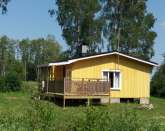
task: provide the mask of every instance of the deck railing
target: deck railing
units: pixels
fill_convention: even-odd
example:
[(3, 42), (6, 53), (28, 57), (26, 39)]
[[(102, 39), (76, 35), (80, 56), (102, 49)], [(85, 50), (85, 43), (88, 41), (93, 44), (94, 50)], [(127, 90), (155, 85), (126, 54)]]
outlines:
[(84, 96), (101, 95), (109, 95), (110, 91), (110, 81), (108, 81), (101, 79), (89, 79), (85, 78), (81, 79), (79, 78), (75, 79), (71, 78), (66, 78), (63, 80), (58, 80), (45, 82), (45, 86), (43, 90), (44, 92), (55, 93), (61, 93), (65, 95), (75, 95)]
[(97, 95), (101, 95), (108, 94), (110, 90), (110, 83), (111, 82), (100, 79), (71, 79), (65, 78), (64, 83), (65, 90), (64, 91), (67, 96), (67, 94), (70, 95), (80, 95), (84, 96), (89, 95), (87, 96)]
[(52, 81), (48, 81), (48, 83), (46, 80), (45, 85), (44, 92), (48, 92), (57, 93), (64, 93), (64, 80), (56, 80)]

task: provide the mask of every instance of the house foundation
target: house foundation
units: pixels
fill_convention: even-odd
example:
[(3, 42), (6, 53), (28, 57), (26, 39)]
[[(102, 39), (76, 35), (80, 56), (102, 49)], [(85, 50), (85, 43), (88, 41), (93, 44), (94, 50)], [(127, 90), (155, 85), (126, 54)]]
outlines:
[(102, 97), (100, 100), (101, 104), (105, 104), (110, 103), (110, 98), (108, 97)]
[(100, 99), (101, 104), (114, 103), (120, 103), (120, 98), (114, 98), (104, 97)]
[(149, 103), (149, 98), (140, 98), (140, 104), (149, 104), (150, 102)]
[(110, 103), (120, 103), (120, 98), (111, 98), (110, 101)]

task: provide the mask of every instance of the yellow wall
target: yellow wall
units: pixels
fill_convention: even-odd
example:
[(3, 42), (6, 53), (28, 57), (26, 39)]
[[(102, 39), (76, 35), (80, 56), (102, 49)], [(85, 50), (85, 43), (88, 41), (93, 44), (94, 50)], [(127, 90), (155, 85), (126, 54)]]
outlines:
[(50, 80), (62, 80), (63, 78), (63, 66), (52, 66), (50, 70)]
[(152, 67), (130, 59), (123, 57), (120, 56), (119, 59), (119, 65), (118, 67), (117, 60), (117, 56), (113, 55), (114, 56), (108, 56), (104, 57), (94, 58), (73, 63), (70, 68), (71, 70), (72, 68), (72, 78), (102, 78), (102, 70), (112, 70), (119, 69), (121, 73), (121, 89), (119, 90), (111, 90), (111, 95), (112, 97), (125, 98), (130, 98), (149, 97), (150, 95), (150, 84), (149, 86), (150, 80), (150, 72), (152, 68)]
[(66, 70), (70, 70), (71, 72), (71, 65), (66, 65), (68, 66), (63, 67), (65, 66), (51, 66), (50, 73), (50, 80), (63, 80), (64, 79), (64, 75), (63, 77), (64, 73), (63, 70), (65, 69)]

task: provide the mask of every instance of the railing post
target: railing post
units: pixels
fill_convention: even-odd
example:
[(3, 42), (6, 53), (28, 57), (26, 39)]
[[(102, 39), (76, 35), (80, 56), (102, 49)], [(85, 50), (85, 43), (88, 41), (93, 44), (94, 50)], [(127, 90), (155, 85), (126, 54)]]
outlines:
[(47, 67), (47, 94), (49, 90), (49, 78), (50, 72), (49, 71), (49, 67)]
[(111, 81), (108, 81), (109, 93), (109, 105), (111, 102), (110, 103), (111, 100), (110, 96), (111, 90)]
[(64, 91), (63, 98), (63, 107), (65, 110), (65, 88), (67, 83), (66, 82), (66, 77), (64, 77), (64, 88), (63, 86), (64, 90), (63, 93)]
[(88, 96), (87, 102), (87, 106), (90, 106), (90, 100)]
[(46, 91), (48, 94), (48, 89), (49, 83), (48, 85), (49, 81), (47, 78), (47, 81), (46, 86), (47, 86)]
[(100, 82), (98, 78), (97, 80), (96, 87), (95, 91), (96, 90), (95, 92), (97, 95), (98, 91), (100, 91), (100, 83), (98, 82)]
[(87, 90), (88, 95), (87, 93), (88, 97), (91, 95), (91, 91), (92, 89), (90, 83), (90, 79), (88, 79)]
[[(83, 92), (85, 91), (85, 93), (82, 94), (86, 96), (86, 88), (84, 87), (84, 78), (82, 78), (82, 88), (83, 88)], [(85, 90), (84, 90), (85, 89)], [(80, 94), (81, 94), (81, 93)]]
[(65, 94), (66, 82), (66, 77), (64, 77), (64, 88), (63, 86), (64, 90), (63, 93), (64, 91), (64, 96)]

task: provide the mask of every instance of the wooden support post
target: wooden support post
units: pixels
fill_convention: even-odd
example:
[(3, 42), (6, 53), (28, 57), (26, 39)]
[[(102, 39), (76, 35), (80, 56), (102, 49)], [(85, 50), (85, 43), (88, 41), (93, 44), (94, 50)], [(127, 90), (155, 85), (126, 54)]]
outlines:
[(47, 67), (47, 86), (46, 90), (47, 88), (47, 92), (48, 94), (49, 86), (49, 67)]
[(87, 102), (87, 106), (90, 106), (90, 99), (88, 97)]
[(66, 84), (69, 84), (67, 83), (66, 82), (66, 77), (64, 77), (64, 88), (63, 86), (64, 89), (63, 94), (64, 92), (63, 101), (63, 107), (65, 110), (65, 92)]
[(64, 95), (63, 102), (63, 109), (65, 109), (65, 97)]
[(48, 100), (51, 101), (51, 97), (52, 96), (48, 95)]
[(110, 86), (107, 87), (109, 87), (109, 105), (111, 102), (110, 93), (111, 95), (111, 81), (108, 81), (108, 86), (109, 85), (110, 85)]
[(54, 98), (54, 103), (56, 103), (56, 99), (55, 94), (53, 98)]
[(40, 84), (39, 75), (40, 67), (37, 67), (37, 76), (38, 88), (39, 93), (41, 89)]

